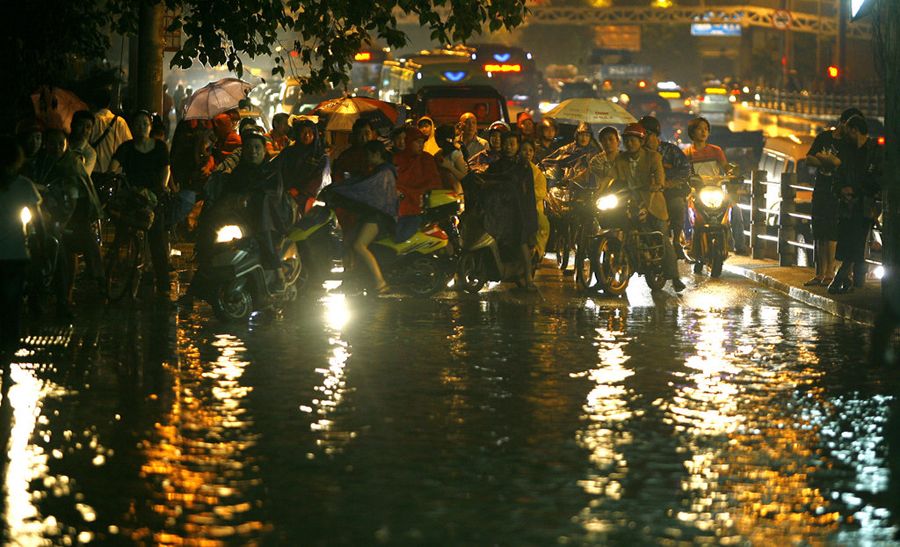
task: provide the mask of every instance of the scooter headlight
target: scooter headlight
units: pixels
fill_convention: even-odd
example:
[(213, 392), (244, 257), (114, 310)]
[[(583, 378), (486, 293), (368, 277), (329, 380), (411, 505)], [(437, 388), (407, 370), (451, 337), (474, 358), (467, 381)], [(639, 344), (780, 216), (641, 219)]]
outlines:
[(27, 207), (23, 207), (20, 212), (20, 219), (23, 225), (24, 226), (30, 223), (33, 217), (31, 210)]
[(720, 188), (714, 187), (706, 187), (701, 190), (699, 194), (699, 198), (702, 204), (712, 209), (717, 209), (722, 206), (725, 198), (725, 194)]
[(596, 201), (596, 205), (597, 209), (602, 211), (607, 210), (613, 209), (617, 206), (619, 202), (618, 197), (614, 194), (609, 194), (600, 197)]
[(216, 243), (226, 243), (235, 240), (241, 239), (243, 236), (242, 230), (237, 225), (225, 225), (218, 230), (216, 236)]

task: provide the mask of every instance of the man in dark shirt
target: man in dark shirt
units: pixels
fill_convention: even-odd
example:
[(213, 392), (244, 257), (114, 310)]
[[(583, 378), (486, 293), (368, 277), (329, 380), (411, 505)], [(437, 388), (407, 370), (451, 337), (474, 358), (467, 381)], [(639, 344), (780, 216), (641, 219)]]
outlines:
[(865, 261), (865, 248), (869, 232), (877, 216), (876, 199), (880, 193), (884, 154), (884, 150), (875, 140), (868, 137), (867, 123), (862, 116), (853, 116), (845, 123), (844, 136), (846, 143), (841, 160), (841, 164), (836, 173), (834, 186), (839, 190), (839, 201), (836, 258), (841, 261), (841, 265), (828, 289), (830, 293), (843, 293), (850, 290), (850, 275), (852, 271), (854, 287), (862, 287), (867, 273), (867, 265)]
[(843, 138), (846, 121), (855, 116), (861, 116), (861, 112), (856, 108), (844, 110), (836, 127), (821, 133), (817, 136), (810, 148), (806, 158), (807, 164), (817, 168), (817, 172), (812, 202), (812, 227), (816, 250), (816, 276), (804, 284), (808, 286), (828, 285), (832, 280), (835, 269), (835, 254), (838, 236), (837, 229), (837, 219), (838, 199), (834, 183), (834, 175), (841, 162), (842, 150), (847, 143)]

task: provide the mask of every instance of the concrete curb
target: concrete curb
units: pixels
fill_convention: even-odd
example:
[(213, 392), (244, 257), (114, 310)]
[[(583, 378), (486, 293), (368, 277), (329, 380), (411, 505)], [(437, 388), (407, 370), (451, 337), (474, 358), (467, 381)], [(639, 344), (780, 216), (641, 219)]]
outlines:
[(854, 306), (837, 301), (827, 296), (817, 294), (802, 288), (796, 287), (753, 269), (734, 265), (724, 264), (724, 270), (748, 278), (766, 287), (783, 293), (794, 299), (842, 318), (870, 326), (874, 325), (876, 313), (870, 310)]

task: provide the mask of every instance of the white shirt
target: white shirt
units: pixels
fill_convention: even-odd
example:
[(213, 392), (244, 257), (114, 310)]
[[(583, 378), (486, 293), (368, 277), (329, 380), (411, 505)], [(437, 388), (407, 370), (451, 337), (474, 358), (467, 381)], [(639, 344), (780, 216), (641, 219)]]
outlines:
[(95, 167), (97, 160), (97, 152), (91, 147), (89, 143), (86, 142), (82, 145), (77, 147), (75, 146), (70, 146), (69, 149), (77, 156), (81, 159), (88, 177), (91, 175)]
[(100, 142), (94, 147), (97, 157), (94, 169), (101, 174), (109, 171), (111, 159), (115, 152), (122, 143), (132, 139), (132, 135), (125, 120), (121, 117), (116, 118), (114, 113), (107, 109), (101, 109), (95, 115), (95, 121), (88, 143), (94, 143), (104, 132), (115, 118), (115, 124)]
[(33, 183), (27, 177), (17, 176), (5, 190), (0, 189), (0, 260), (29, 260), (29, 255), (26, 242), (25, 229), (22, 220), (22, 209), (28, 206), (32, 218), (31, 222), (36, 222), (41, 198)]

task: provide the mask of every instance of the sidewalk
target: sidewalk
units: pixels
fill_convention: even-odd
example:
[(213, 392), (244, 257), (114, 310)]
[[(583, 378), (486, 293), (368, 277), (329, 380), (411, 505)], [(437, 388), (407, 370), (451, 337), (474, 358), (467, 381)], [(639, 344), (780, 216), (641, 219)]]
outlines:
[(843, 318), (872, 326), (882, 303), (881, 282), (875, 279), (868, 279), (864, 287), (855, 289), (847, 294), (834, 295), (827, 293), (827, 287), (803, 287), (804, 283), (813, 277), (815, 272), (812, 268), (779, 266), (778, 262), (773, 260), (758, 260), (738, 255), (732, 255), (724, 266), (724, 270), (750, 279), (772, 289), (786, 294), (795, 299)]

